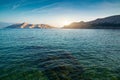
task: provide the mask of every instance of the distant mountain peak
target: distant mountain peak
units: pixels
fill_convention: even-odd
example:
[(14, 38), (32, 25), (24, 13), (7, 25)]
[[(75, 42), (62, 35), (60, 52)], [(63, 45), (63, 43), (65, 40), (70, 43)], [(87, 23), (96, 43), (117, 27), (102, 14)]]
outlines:
[(29, 23), (24, 23), (19, 27), (21, 28), (25, 28), (28, 24)]

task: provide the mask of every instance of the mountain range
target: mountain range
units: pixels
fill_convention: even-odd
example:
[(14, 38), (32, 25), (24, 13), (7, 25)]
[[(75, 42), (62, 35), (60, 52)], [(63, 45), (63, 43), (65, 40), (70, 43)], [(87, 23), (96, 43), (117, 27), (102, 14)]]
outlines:
[(95, 20), (87, 22), (82, 21), (80, 22), (74, 22), (69, 25), (66, 25), (62, 28), (67, 29), (120, 29), (120, 15), (114, 15), (116, 16), (112, 16), (103, 18), (99, 18)]

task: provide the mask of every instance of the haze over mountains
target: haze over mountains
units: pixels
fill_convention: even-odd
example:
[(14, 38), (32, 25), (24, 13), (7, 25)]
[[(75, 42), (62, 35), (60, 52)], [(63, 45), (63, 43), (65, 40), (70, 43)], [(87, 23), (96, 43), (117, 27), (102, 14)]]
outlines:
[(71, 29), (120, 29), (120, 15), (114, 15), (116, 16), (112, 16), (104, 18), (99, 18), (95, 20), (87, 22), (82, 22), (84, 21), (78, 22), (74, 22), (69, 25), (66, 25), (62, 28)]
[(0, 23), (0, 28), (4, 28), (4, 27), (12, 25), (13, 23), (1, 22)]
[[(103, 18), (99, 18), (95, 20), (87, 22), (82, 21), (80, 22), (74, 22), (69, 25), (65, 25), (65, 26), (61, 28), (63, 29), (120, 29), (120, 15), (116, 15), (112, 16)], [(4, 28), (13, 28), (11, 29), (15, 28), (19, 28), (17, 29), (21, 28), (25, 29), (23, 28), (37, 28), (44, 29), (42, 28), (46, 29), (55, 28), (54, 26), (51, 26), (47, 24), (30, 24), (25, 22), (23, 23), (19, 23), (11, 25), (6, 23), (0, 23), (0, 26), (5, 25), (3, 26), (8, 26)]]
[(11, 25), (5, 28), (46, 28), (44, 29), (49, 28), (55, 28), (55, 27), (45, 24), (31, 24), (24, 22), (25, 23), (20, 23)]

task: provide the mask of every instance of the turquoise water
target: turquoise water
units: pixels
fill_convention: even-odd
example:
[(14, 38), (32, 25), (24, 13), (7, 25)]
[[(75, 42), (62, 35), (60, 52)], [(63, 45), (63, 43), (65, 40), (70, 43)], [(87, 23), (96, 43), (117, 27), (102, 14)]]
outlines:
[(120, 80), (120, 30), (104, 29), (1, 29), (0, 32), (0, 80), (81, 80)]

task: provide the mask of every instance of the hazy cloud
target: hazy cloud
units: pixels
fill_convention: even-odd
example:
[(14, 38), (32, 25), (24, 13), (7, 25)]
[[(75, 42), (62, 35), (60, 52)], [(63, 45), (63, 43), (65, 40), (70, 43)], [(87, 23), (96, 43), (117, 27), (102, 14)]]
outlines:
[(54, 3), (40, 7), (40, 8), (33, 9), (31, 12), (39, 12), (45, 10), (52, 9), (50, 8), (58, 7), (56, 6), (60, 3), (59, 2), (55, 2), (57, 3)]
[(21, 0), (19, 1), (18, 1), (14, 4), (13, 4), (12, 8), (13, 10), (16, 9), (22, 5), (26, 0)]

